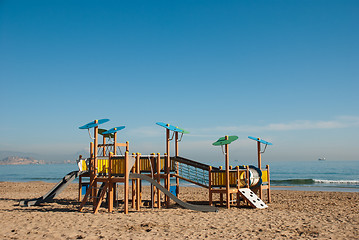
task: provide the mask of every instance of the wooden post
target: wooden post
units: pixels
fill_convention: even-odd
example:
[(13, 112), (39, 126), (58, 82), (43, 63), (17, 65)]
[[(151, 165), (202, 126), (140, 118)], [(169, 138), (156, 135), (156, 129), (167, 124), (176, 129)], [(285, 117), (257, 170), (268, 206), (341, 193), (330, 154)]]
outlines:
[(111, 151), (109, 154), (109, 159), (108, 176), (108, 212), (112, 212), (113, 210), (114, 192), (113, 184), (112, 179), (112, 160), (113, 154)]
[(79, 176), (79, 182), (78, 197), (78, 201), (81, 201), (82, 195), (82, 176)]
[(114, 182), (113, 185), (113, 193), (114, 203), (115, 207), (118, 207), (118, 203), (117, 192), (117, 182)]
[[(136, 186), (135, 190), (136, 196), (136, 210), (140, 210), (141, 200), (141, 192), (140, 179), (136, 179)], [(136, 173), (139, 174), (140, 174), (141, 158), (139, 153), (137, 153), (136, 160)]]
[[(223, 206), (223, 193), (220, 193), (220, 206)], [(219, 170), (223, 170), (223, 167), (221, 166), (219, 166)], [(217, 176), (219, 177), (222, 175)], [(222, 187), (219, 188), (222, 189)], [(221, 171), (220, 174), (222, 173)], [(222, 181), (221, 182), (222, 184)]]
[(106, 148), (105, 143), (106, 145), (106, 139), (104, 135), (103, 137), (103, 145), (105, 146), (102, 147), (103, 151), (103, 156), (106, 156)]
[[(161, 158), (160, 153), (157, 153), (157, 180), (160, 185), (161, 183), (160, 181), (161, 177), (160, 175), (161, 171)], [(157, 189), (157, 201), (158, 207), (160, 210), (161, 206), (161, 193), (159, 189)]]
[(89, 186), (90, 190), (90, 197), (94, 202), (94, 197), (96, 196), (96, 192), (93, 185), (96, 175), (95, 175), (94, 158), (94, 144), (92, 141), (90, 144), (90, 162), (89, 166), (90, 176), (90, 182), (93, 183)]
[[(98, 142), (98, 126), (94, 127), (94, 144), (93, 148), (94, 170), (94, 183), (92, 187), (93, 187), (93, 196), (92, 194), (93, 200), (93, 210), (95, 210), (97, 203), (97, 198), (96, 200), (97, 192), (97, 179), (96, 181), (97, 175), (97, 168), (98, 168), (97, 164), (97, 160)], [(96, 123), (98, 123), (98, 120), (93, 121)]]
[(127, 214), (128, 214), (128, 210), (129, 192), (129, 154), (127, 150), (125, 153), (125, 161), (124, 176), (125, 180), (124, 185), (124, 213)]
[[(165, 182), (165, 186), (168, 191), (170, 191), (170, 130), (168, 129), (166, 129), (166, 137), (167, 141), (166, 148), (167, 155), (166, 157), (165, 172), (166, 178)], [(165, 199), (167, 209), (168, 208), (170, 204), (170, 199), (166, 194)]]
[(94, 143), (92, 142), (90, 142), (90, 162), (89, 167), (90, 173), (94, 171), (94, 162), (92, 160), (94, 156)]
[(249, 167), (247, 164), (246, 169), (246, 174), (247, 188), (250, 188), (250, 178)]
[[(233, 200), (233, 193), (229, 193), (230, 200), (230, 204)], [(228, 175), (229, 181), (229, 185), (230, 187), (231, 177), (230, 171)], [(230, 164), (229, 169), (230, 170), (232, 170), (232, 166)]]
[[(246, 169), (246, 176), (247, 188), (250, 189), (250, 174), (249, 167), (247, 164)], [(248, 206), (249, 204), (249, 203), (245, 198), (244, 201)]]
[[(135, 201), (138, 201), (136, 193), (136, 188), (138, 180), (139, 179), (132, 179), (132, 192), (131, 190), (132, 194), (131, 193), (132, 201), (132, 208), (135, 208)], [(136, 160), (135, 165), (132, 169), (132, 171), (134, 174), (137, 170), (137, 165), (138, 167), (137, 161), (138, 163), (138, 152), (136, 156), (135, 153), (132, 153), (132, 157), (136, 157)]]
[[(226, 206), (228, 210), (230, 207), (230, 196), (229, 192), (230, 188), (229, 179), (229, 149), (228, 144), (225, 144), (225, 156), (226, 172), (226, 201), (227, 199)], [(228, 136), (225, 136), (225, 139), (228, 140)]]
[[(178, 132), (175, 132), (175, 156), (179, 156), (179, 150), (178, 146), (179, 148), (178, 139)], [(176, 177), (176, 194), (178, 198), (179, 196), (179, 179), (180, 178)], [(179, 175), (179, 164), (180, 163), (176, 162), (176, 175)]]
[[(98, 140), (98, 126), (94, 127), (94, 150), (93, 152), (95, 160), (95, 172), (97, 175), (97, 159), (96, 161), (97, 156)], [(99, 120), (95, 120), (95, 123), (99, 122), (97, 121)]]
[[(155, 180), (156, 179), (155, 175), (156, 169), (155, 165), (156, 167), (155, 160), (156, 162), (155, 153), (151, 153), (150, 155), (151, 155), (150, 159), (151, 165), (151, 173), (152, 173), (154, 174), (150, 176)], [(154, 208), (155, 202), (156, 187), (151, 183), (151, 207)]]
[[(258, 168), (261, 169), (261, 144), (258, 140), (257, 142), (257, 148), (258, 162)], [(258, 138), (259, 141), (261, 139)]]
[(114, 140), (113, 147), (113, 155), (117, 155), (117, 148), (116, 150), (117, 146), (116, 148), (117, 144), (117, 132), (115, 132), (114, 134), (114, 138), (113, 142)]
[(269, 165), (266, 165), (267, 171), (268, 184), (267, 187), (267, 195), (268, 203), (271, 203), (271, 198), (270, 183), (270, 176)]
[(240, 186), (240, 175), (239, 166), (236, 166), (237, 174), (237, 194), (236, 198), (237, 202), (237, 207), (241, 206), (240, 205), (240, 192), (239, 194)]
[(211, 184), (212, 186), (212, 175), (211, 177), (212, 173), (211, 175), (212, 170), (212, 166), (209, 166), (209, 171), (208, 169), (209, 175), (209, 205), (212, 206), (213, 199), (212, 198), (212, 189), (210, 188), (212, 188)]
[[(261, 143), (259, 142), (260, 138), (259, 137), (257, 142), (258, 160), (258, 167), (261, 171)], [(262, 198), (262, 185), (260, 185), (258, 190), (259, 192), (259, 198), (263, 199)]]
[(178, 142), (178, 132), (175, 132), (175, 156), (176, 156), (180, 155), (178, 154), (179, 150), (178, 152), (178, 145), (179, 147)]

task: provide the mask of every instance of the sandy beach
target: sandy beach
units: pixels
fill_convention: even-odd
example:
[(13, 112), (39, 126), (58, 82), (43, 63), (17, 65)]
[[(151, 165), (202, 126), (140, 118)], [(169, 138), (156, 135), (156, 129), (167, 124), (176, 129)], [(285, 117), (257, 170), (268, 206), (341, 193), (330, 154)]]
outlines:
[[(154, 209), (144, 206), (139, 212), (131, 209), (128, 215), (123, 214), (121, 208), (112, 213), (108, 213), (105, 208), (101, 208), (98, 214), (93, 214), (90, 206), (86, 206), (83, 212), (78, 212), (77, 189), (77, 184), (73, 184), (68, 188), (52, 203), (47, 203), (42, 206), (24, 207), (18, 206), (19, 200), (39, 197), (53, 187), (54, 183), (34, 182), (21, 183), (5, 182), (0, 182), (0, 206), (1, 222), (0, 235), (2, 239), (359, 239), (359, 193), (337, 192), (319, 192), (272, 190), (272, 201), (267, 209), (259, 210), (246, 207), (226, 209), (222, 207), (217, 213), (209, 213), (197, 212), (185, 209), (173, 204), (170, 209)], [(209, 201), (206, 189), (198, 188), (182, 187), (180, 198), (194, 204), (203, 204)], [(143, 199), (148, 199), (148, 186), (144, 192)]]

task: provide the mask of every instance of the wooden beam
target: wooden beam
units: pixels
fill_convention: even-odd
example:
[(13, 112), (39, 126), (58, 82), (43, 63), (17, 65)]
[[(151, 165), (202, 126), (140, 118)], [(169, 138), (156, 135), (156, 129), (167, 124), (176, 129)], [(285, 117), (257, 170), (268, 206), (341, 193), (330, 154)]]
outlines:
[(270, 182), (270, 174), (269, 165), (266, 165), (267, 171), (267, 177), (268, 181), (267, 185), (268, 183), (267, 188), (267, 195), (268, 203), (271, 203), (271, 197)]
[(209, 205), (211, 206), (213, 205), (212, 200), (213, 202), (212, 195), (212, 186), (211, 188), (212, 180), (212, 175), (211, 177), (212, 173), (211, 175), (212, 169), (211, 165), (209, 168), (209, 188), (208, 186), (209, 192)]
[(108, 212), (112, 212), (113, 210), (114, 195), (114, 191), (113, 184), (115, 184), (111, 181), (112, 175), (112, 158), (113, 154), (111, 151), (109, 154), (109, 159), (108, 176)]
[(125, 153), (125, 170), (124, 168), (125, 174), (124, 192), (124, 213), (127, 214), (128, 214), (128, 210), (129, 194), (129, 153), (127, 150)]
[[(166, 162), (165, 167), (166, 178), (165, 182), (165, 186), (168, 191), (170, 191), (170, 130), (166, 128), (166, 141), (167, 139), (166, 147), (166, 151), (167, 155), (165, 159)], [(165, 199), (166, 207), (168, 208), (170, 204), (170, 199), (166, 194)]]
[[(136, 210), (140, 210), (141, 200), (141, 184), (140, 179), (137, 179), (136, 182), (135, 195), (136, 193)], [(140, 154), (137, 154), (136, 159), (136, 173), (140, 174), (141, 159)]]
[[(228, 210), (230, 207), (230, 197), (229, 190), (230, 186), (229, 171), (229, 149), (228, 144), (225, 144), (225, 153), (226, 175), (226, 206)], [(225, 136), (225, 139), (228, 140), (228, 136)]]
[[(160, 181), (161, 177), (160, 173), (161, 167), (161, 158), (160, 153), (157, 153), (157, 181), (160, 185), (161, 184)], [(161, 194), (160, 189), (157, 189), (157, 199), (158, 207), (160, 210), (161, 206)]]

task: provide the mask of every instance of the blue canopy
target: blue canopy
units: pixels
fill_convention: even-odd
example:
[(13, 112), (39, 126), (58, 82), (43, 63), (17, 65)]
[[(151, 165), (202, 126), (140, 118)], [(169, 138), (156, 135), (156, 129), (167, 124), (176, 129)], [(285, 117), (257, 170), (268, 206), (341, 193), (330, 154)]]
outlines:
[(88, 129), (93, 128), (101, 124), (108, 122), (111, 119), (101, 119), (97, 120), (97, 122), (96, 124), (96, 120), (86, 124), (78, 128), (81, 129)]
[(125, 128), (125, 126), (120, 126), (118, 127), (112, 128), (102, 133), (103, 135), (110, 134), (114, 133), (121, 130)]
[(274, 145), (271, 143), (266, 141), (259, 138), (256, 138), (254, 137), (249, 136), (247, 137), (251, 139), (259, 142), (267, 145)]

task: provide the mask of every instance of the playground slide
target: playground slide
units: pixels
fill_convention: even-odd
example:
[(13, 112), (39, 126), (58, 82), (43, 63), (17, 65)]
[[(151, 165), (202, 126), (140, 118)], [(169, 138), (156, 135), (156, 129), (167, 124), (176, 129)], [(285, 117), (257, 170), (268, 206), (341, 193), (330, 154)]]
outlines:
[(57, 183), (50, 191), (41, 197), (39, 198), (27, 200), (20, 201), (19, 205), (22, 206), (29, 206), (40, 205), (41, 203), (48, 202), (50, 201), (61, 193), (68, 185), (70, 183), (77, 177), (82, 173), (78, 171), (73, 171), (64, 176), (62, 180)]
[(165, 188), (161, 185), (155, 180), (148, 176), (140, 174), (130, 173), (130, 178), (133, 179), (137, 178), (148, 181), (149, 182), (158, 188), (166, 195), (169, 197), (178, 204), (184, 208), (186, 208), (192, 210), (206, 212), (218, 212), (218, 210), (217, 208), (212, 206), (196, 205), (191, 204), (184, 202), (179, 199)]

